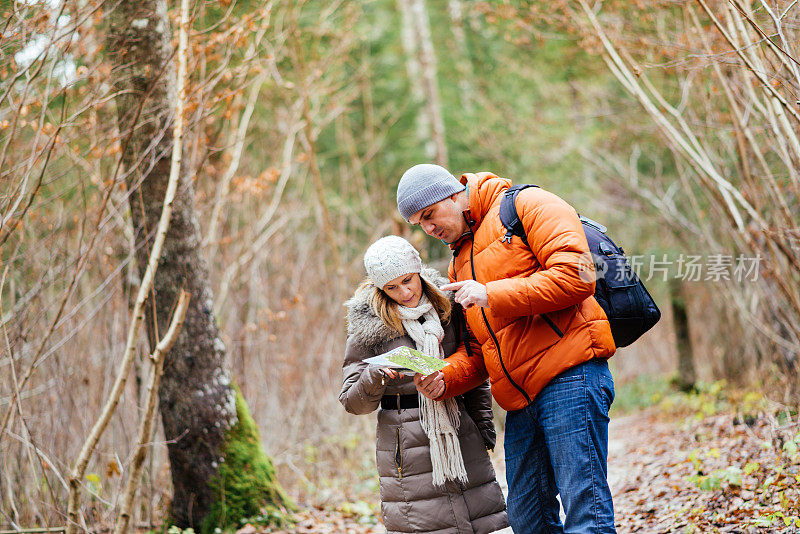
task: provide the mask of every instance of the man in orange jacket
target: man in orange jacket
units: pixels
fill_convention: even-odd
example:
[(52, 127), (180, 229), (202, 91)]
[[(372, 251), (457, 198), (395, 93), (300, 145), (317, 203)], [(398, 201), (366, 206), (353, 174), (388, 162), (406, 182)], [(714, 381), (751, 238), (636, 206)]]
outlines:
[[(490, 378), (494, 399), (506, 410), (505, 443), (509, 520), (516, 533), (562, 532), (577, 533), (615, 533), (612, 500), (607, 480), (608, 411), (614, 396), (613, 382), (606, 360), (616, 351), (607, 316), (594, 298), (594, 267), (582, 226), (574, 209), (559, 197), (540, 188), (526, 188), (517, 196), (516, 207), (529, 243), (515, 236), (508, 243), (499, 216), (500, 201), (512, 182), (489, 173), (463, 174), (459, 180), (439, 165), (421, 164), (406, 170), (397, 187), (398, 209), (406, 220), (449, 245), (454, 252), (449, 271), (450, 284), (442, 289), (455, 291), (456, 301), (464, 307), (474, 355), (452, 357), (443, 372), (414, 379), (421, 394), (434, 399), (457, 396)], [(563, 526), (559, 516), (558, 493), (566, 515)]]

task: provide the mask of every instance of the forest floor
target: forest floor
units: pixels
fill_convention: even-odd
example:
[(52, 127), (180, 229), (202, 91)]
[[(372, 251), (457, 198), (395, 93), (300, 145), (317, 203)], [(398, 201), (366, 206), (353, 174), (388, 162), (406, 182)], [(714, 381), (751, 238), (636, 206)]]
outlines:
[[(783, 407), (767, 401), (761, 395), (725, 392), (724, 385), (714, 384), (695, 394), (653, 394), (654, 405), (613, 417), (610, 432), (609, 455), (609, 480), (614, 498), (617, 531), (621, 534), (630, 532), (651, 533), (747, 533), (800, 532), (800, 423), (797, 416)], [(359, 502), (328, 510), (310, 508), (298, 513), (296, 526), (280, 533), (322, 533), (363, 534), (385, 532), (376, 515), (376, 503)], [(494, 456), (500, 482), (505, 486), (501, 445)], [(247, 526), (240, 534), (255, 534), (265, 530)]]

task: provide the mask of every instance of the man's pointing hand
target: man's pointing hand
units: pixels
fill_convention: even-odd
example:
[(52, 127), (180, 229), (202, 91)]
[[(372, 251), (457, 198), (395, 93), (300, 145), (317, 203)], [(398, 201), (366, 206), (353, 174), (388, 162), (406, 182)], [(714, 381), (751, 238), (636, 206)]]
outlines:
[(473, 306), (488, 307), (488, 296), (486, 286), (474, 280), (465, 280), (451, 283), (441, 286), (440, 290), (447, 291), (455, 291), (455, 301), (460, 304), (466, 309)]

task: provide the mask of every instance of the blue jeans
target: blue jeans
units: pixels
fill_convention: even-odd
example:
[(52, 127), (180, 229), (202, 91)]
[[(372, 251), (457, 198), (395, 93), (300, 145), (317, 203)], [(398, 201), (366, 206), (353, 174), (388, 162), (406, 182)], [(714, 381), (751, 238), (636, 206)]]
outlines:
[[(525, 408), (507, 413), (505, 431), (506, 476), (509, 488), (508, 503), (508, 517), (515, 534), (552, 533), (615, 533), (612, 496), (607, 482), (608, 412), (614, 397), (613, 380), (606, 361), (596, 359), (576, 366), (558, 375), (536, 396), (531, 404)], [(560, 494), (566, 517), (562, 527), (557, 494)]]

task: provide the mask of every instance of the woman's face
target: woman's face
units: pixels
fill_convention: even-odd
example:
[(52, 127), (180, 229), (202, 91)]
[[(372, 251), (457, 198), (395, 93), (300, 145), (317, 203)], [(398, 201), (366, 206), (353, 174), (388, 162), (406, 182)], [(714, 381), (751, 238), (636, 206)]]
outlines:
[(400, 305), (411, 308), (417, 307), (422, 295), (422, 283), (419, 273), (407, 273), (390, 281), (383, 287), (383, 291), (392, 299)]

